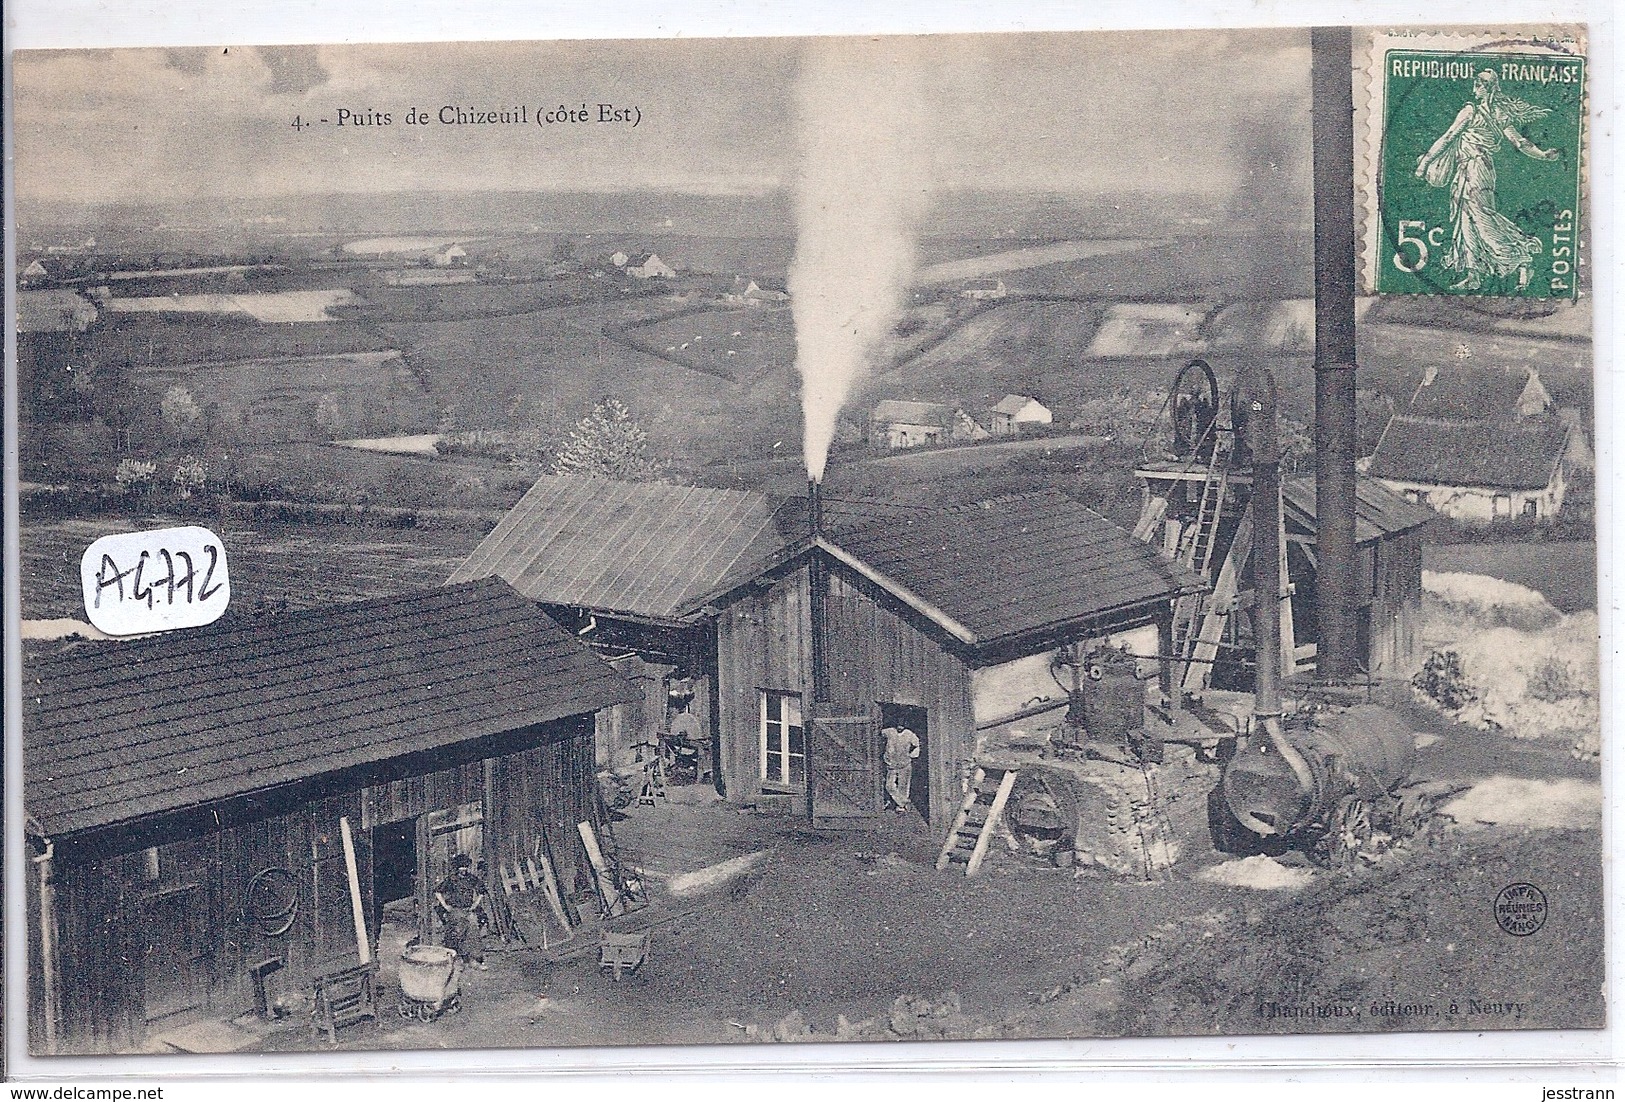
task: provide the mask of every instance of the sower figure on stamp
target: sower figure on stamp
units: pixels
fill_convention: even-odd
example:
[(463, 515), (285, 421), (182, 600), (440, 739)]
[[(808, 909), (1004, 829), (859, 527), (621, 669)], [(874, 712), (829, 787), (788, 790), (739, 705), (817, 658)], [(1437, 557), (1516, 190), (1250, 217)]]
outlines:
[(908, 810), (914, 759), (919, 756), (921, 747), (918, 736), (903, 723), (885, 727), (882, 732), (885, 739), (883, 758), (887, 772), (886, 793), (896, 812), (902, 813)]
[(487, 970), (478, 914), (486, 899), (485, 885), (472, 871), (473, 860), (466, 854), (458, 854), (452, 859), (452, 872), (438, 884), (434, 891), (435, 904), (443, 925), (443, 944), (465, 958), (473, 960), (477, 968)]
[(1414, 174), (1432, 186), (1450, 188), (1451, 245), (1443, 260), (1443, 267), (1463, 274), (1452, 290), (1478, 290), (1486, 278), (1503, 277), (1516, 271), (1519, 290), (1528, 286), (1533, 258), (1542, 252), (1541, 240), (1525, 233), (1496, 208), (1497, 172), (1494, 159), (1505, 140), (1530, 159), (1553, 162), (1561, 155), (1555, 150), (1542, 150), (1516, 128), (1548, 115), (1551, 111), (1503, 93), (1496, 73), (1484, 69), (1473, 82), (1473, 101), (1463, 106), (1450, 126), (1418, 160)]

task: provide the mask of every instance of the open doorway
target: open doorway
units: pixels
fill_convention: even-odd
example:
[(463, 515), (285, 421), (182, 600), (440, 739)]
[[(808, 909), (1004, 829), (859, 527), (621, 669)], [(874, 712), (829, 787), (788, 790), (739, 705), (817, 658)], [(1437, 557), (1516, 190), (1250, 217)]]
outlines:
[(418, 823), (416, 817), (375, 826), (371, 831), (374, 941), (378, 940), (386, 911), (394, 904), (407, 923), (413, 919), (418, 867), (417, 838)]
[[(913, 732), (919, 741), (920, 753), (913, 760), (908, 795), (908, 801), (926, 821), (930, 820), (928, 713), (925, 708), (913, 705), (881, 702), (879, 706), (881, 713), (882, 739), (886, 730), (905, 728)], [(885, 749), (883, 741), (882, 756)]]

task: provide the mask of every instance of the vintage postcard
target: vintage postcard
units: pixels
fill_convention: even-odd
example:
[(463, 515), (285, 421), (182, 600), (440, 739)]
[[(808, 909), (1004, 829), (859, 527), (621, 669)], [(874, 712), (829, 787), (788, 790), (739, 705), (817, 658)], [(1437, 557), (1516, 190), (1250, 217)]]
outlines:
[(34, 51), (14, 54), (16, 344), (24, 862), (28, 1047), (36, 1056), (1546, 1030), (1606, 1026), (1585, 27), (1388, 27)]

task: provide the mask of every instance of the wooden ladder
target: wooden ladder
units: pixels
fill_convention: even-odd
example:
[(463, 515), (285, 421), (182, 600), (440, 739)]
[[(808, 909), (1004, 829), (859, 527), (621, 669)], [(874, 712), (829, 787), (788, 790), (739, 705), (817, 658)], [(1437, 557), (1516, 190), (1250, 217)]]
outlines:
[(977, 767), (972, 775), (970, 787), (949, 831), (936, 864), (938, 870), (945, 869), (953, 861), (964, 861), (966, 877), (976, 876), (991, 839), (999, 829), (1000, 818), (1017, 777), (1017, 772), (1014, 768)]

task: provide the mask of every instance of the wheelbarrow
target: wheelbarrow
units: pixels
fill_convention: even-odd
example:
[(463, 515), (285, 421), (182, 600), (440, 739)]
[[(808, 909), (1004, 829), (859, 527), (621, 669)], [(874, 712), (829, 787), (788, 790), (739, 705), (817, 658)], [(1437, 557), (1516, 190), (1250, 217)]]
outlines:
[(398, 1011), (402, 1018), (431, 1022), (448, 1012), (455, 1013), (461, 1009), (460, 982), (463, 965), (460, 955), (448, 947), (418, 944), (407, 947), (402, 953), (399, 970), (400, 995)]
[(635, 972), (647, 961), (651, 940), (649, 930), (632, 933), (621, 933), (602, 931), (600, 935), (600, 970), (611, 970), (615, 981), (619, 981), (623, 973)]

